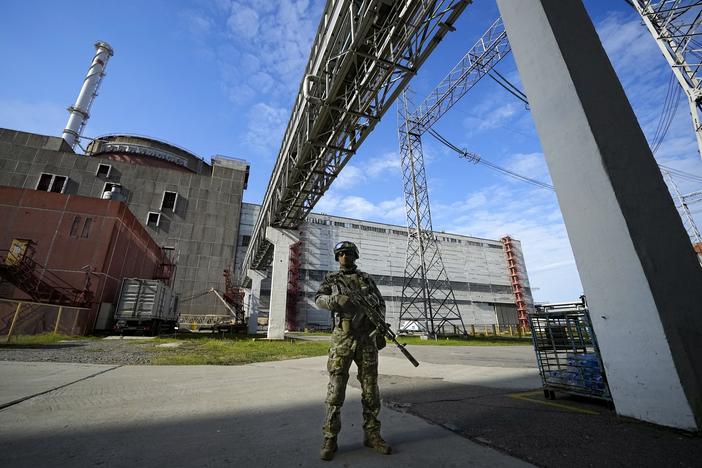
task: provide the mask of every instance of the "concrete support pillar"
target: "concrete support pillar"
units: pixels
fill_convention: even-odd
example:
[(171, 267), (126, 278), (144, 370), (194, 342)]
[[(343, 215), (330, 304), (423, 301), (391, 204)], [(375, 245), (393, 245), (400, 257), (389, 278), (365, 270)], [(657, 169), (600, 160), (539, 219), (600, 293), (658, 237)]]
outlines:
[(248, 319), (247, 333), (251, 335), (256, 335), (258, 328), (258, 317), (260, 302), (261, 283), (266, 277), (266, 271), (249, 269), (246, 276), (252, 280), (251, 288), (245, 291), (244, 303), (245, 307), (245, 312)]
[(498, 0), (498, 5), (526, 92), (561, 208), (589, 306), (616, 409), (619, 414), (667, 426), (696, 431), (702, 427), (702, 317), (699, 295), (702, 285), (702, 273), (672, 200), (641, 129), (587, 14), (581, 2), (556, 0)]
[(273, 266), (271, 286), (268, 328), (268, 339), (283, 339), (285, 330), (285, 321), (287, 302), (288, 277), (290, 254), (290, 246), (299, 240), (299, 236), (297, 231), (271, 227), (267, 227), (266, 232), (266, 239), (274, 245), (274, 250), (272, 268)]

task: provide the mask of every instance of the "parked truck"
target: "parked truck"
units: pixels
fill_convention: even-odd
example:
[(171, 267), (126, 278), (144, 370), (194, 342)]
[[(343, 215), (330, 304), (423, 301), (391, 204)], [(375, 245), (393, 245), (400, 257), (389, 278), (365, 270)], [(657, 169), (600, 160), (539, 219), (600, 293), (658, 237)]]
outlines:
[(128, 332), (141, 333), (151, 335), (167, 333), (172, 330), (177, 323), (178, 319), (176, 310), (177, 298), (172, 289), (159, 280), (132, 278), (125, 278), (122, 282), (119, 298), (114, 317), (114, 331), (121, 334)]

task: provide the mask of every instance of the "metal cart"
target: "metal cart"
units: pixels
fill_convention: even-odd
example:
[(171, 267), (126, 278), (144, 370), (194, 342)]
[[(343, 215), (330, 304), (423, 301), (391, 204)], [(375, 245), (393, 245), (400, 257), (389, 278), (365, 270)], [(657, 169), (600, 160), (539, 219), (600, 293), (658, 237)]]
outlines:
[(537, 305), (536, 310), (528, 315), (537, 360), (542, 378), (544, 394), (547, 399), (555, 399), (555, 391), (567, 392), (571, 394), (612, 401), (603, 365), (584, 296), (580, 302)]

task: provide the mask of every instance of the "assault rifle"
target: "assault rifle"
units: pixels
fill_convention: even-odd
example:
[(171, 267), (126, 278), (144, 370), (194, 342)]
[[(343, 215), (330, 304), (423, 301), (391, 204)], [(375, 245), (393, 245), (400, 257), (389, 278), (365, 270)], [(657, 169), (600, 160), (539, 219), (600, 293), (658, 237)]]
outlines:
[(380, 302), (377, 297), (369, 292), (367, 286), (363, 287), (359, 290), (350, 288), (344, 283), (345, 291), (341, 291), (341, 294), (347, 295), (352, 303), (360, 308), (376, 329), (369, 335), (372, 339), (379, 333), (396, 345), (401, 352), (415, 367), (419, 367), (419, 363), (406, 348), (404, 344), (399, 343), (396, 335), (385, 321), (382, 315)]

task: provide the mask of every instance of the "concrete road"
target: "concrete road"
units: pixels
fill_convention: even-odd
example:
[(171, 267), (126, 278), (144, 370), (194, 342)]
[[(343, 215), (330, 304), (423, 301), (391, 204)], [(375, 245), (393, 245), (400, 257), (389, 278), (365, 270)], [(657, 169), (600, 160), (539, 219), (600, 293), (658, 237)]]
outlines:
[[(386, 408), (382, 410), (383, 434), (393, 446), (395, 454), (388, 456), (380, 455), (362, 446), (360, 391), (354, 385), (348, 388), (339, 450), (333, 462), (322, 462), (318, 457), (326, 382), (325, 357), (230, 367), (206, 366), (169, 367), (143, 366), (108, 366), (44, 363), (0, 362), (0, 397), (7, 406), (0, 411), (0, 466), (9, 467), (138, 466), (142, 467), (185, 466), (241, 466), (290, 467), (337, 466), (380, 467), (474, 466), (507, 467), (530, 466), (524, 462), (474, 442), (411, 414)], [(536, 368), (469, 365), (458, 357), (444, 364), (425, 362), (417, 369), (389, 350), (383, 352), (380, 368), (381, 373), (412, 381), (437, 381), (527, 389), (540, 385)]]
[(0, 363), (0, 409), (13, 405), (25, 400), (99, 374), (115, 368), (117, 366), (85, 364), (70, 364), (58, 363), (52, 364), (32, 362), (25, 363)]

